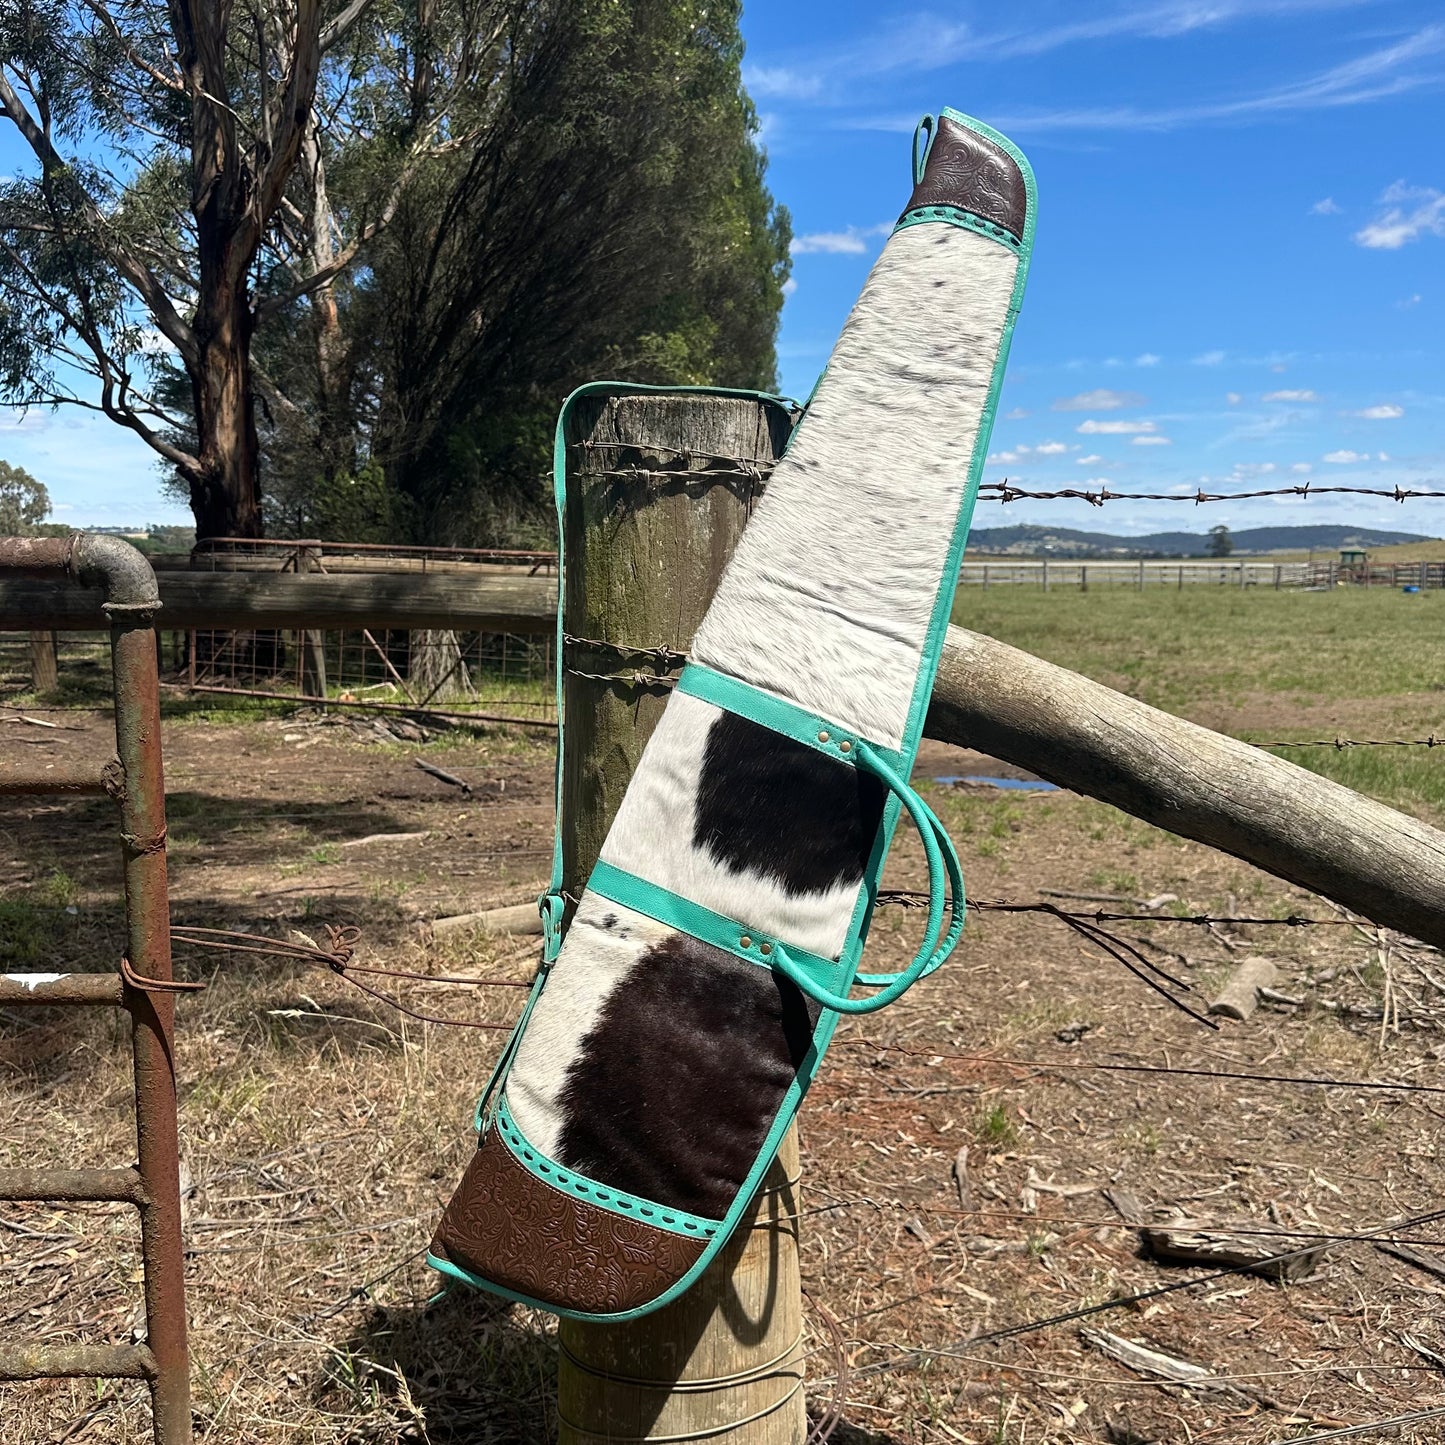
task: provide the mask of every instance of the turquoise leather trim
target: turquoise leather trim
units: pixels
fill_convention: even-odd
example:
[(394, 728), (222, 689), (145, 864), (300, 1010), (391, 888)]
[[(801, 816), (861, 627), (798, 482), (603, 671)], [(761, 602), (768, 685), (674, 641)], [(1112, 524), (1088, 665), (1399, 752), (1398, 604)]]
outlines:
[(524, 1008), (497, 1061), (475, 1109), (473, 1127), (480, 1133), (487, 1127), (489, 1103), (504, 1083), (535, 1005), (545, 985), (550, 969), (550, 961), (544, 958), (531, 987)]
[(948, 224), (972, 231), (988, 239), (997, 241), (1016, 253), (1021, 249), (1021, 241), (1005, 228), (967, 210), (950, 206), (930, 206), (915, 208), (905, 212), (895, 226), (895, 231), (916, 225), (935, 222)]
[(502, 1100), (495, 1115), (495, 1126), (513, 1157), (538, 1179), (584, 1202), (601, 1207), (622, 1217), (643, 1219), (653, 1226), (687, 1237), (712, 1239), (719, 1229), (719, 1222), (691, 1215), (599, 1184), (587, 1177), (566, 1169), (535, 1148), (525, 1137)]
[[(586, 884), (588, 891), (762, 967), (771, 967), (774, 957), (784, 946), (781, 939), (713, 911), (670, 891), (599, 860)], [(806, 978), (836, 982), (839, 975), (839, 963), (788, 945), (789, 953)]]
[[(837, 725), (782, 698), (697, 662), (689, 662), (677, 680), (676, 690), (748, 719), (839, 761), (852, 762), (862, 738), (859, 734), (840, 729)], [(869, 742), (872, 751), (897, 760), (899, 753), (880, 744)]]
[[(780, 395), (744, 389), (700, 386), (665, 386), (609, 380), (600, 380), (580, 385), (563, 400), (554, 431), (553, 460), (553, 495), (558, 527), (558, 597), (555, 636), (555, 701), (558, 729), (557, 755), (554, 772), (555, 823), (552, 873), (547, 892), (540, 899), (544, 923), (544, 955), (549, 961), (557, 956), (562, 940), (563, 888), (562, 832), (562, 765), (565, 721), (563, 664), (565, 549), (566, 463), (566, 429), (571, 410), (578, 401), (594, 395), (639, 394), (699, 394), (738, 397), (776, 403), (796, 412), (801, 409), (795, 400)], [(549, 901), (555, 900), (556, 906), (549, 909)]]
[(1035, 177), (1027, 159), (1009, 139), (991, 127), (950, 107), (940, 113), (986, 137), (1004, 149), (1018, 165), (1026, 188), (1025, 222), (1011, 294), (985, 405), (981, 418), (938, 594), (922, 650), (921, 663), (903, 732), (905, 761), (909, 769), (916, 754), (952, 610), (957, 575), (965, 547), (993, 427), (1014, 331), (1027, 279), (1036, 230), (1037, 194)]

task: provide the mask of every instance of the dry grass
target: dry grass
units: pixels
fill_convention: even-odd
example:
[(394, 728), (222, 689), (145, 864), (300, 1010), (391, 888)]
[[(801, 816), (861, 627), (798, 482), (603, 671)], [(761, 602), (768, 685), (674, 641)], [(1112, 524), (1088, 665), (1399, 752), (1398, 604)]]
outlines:
[[(1203, 992), (1249, 952), (1277, 959), (1284, 992), (1306, 1000), (1208, 1034), (1071, 933), (1041, 916), (973, 918), (957, 959), (876, 1020), (847, 1024), (804, 1113), (804, 1268), (809, 1292), (842, 1321), (852, 1370), (844, 1445), (1045, 1445), (1130, 1439), (1264, 1445), (1319, 1427), (1445, 1403), (1438, 1372), (1402, 1335), (1444, 1354), (1441, 1282), (1362, 1243), (1338, 1245), (1312, 1279), (1286, 1285), (1236, 1275), (1105, 1313), (1091, 1323), (1228, 1375), (1242, 1394), (1160, 1386), (1099, 1355), (1072, 1322), (990, 1343), (979, 1334), (1196, 1276), (1150, 1259), (1098, 1189), (1128, 1190), (1150, 1214), (1175, 1207), (1277, 1227), (1348, 1234), (1435, 1206), (1439, 1195), (1438, 1096), (1103, 1072), (1074, 1066), (1118, 1062), (1441, 1083), (1445, 961), (1355, 928), (1205, 930), (1167, 920), (1172, 911), (1333, 916), (1325, 905), (1241, 864), (1070, 794), (1024, 798), (933, 786), (929, 795), (961, 845), (973, 896), (1031, 898), (1042, 888), (1175, 900), (1124, 932)], [(419, 1024), (367, 999), (324, 970), (190, 954), (185, 969), (211, 986), (179, 1007), (195, 1408), (202, 1437), (248, 1445), (300, 1442), (534, 1442), (552, 1437), (555, 1356), (549, 1319), (464, 1292), (442, 1296), (418, 1256), (470, 1150), (469, 1115), (500, 1036)], [(363, 746), (348, 729), (258, 721), (168, 725), (176, 922), (282, 930), (359, 923), (365, 961), (431, 972), (529, 973), (531, 940), (423, 943), (417, 917), (518, 901), (541, 884), (550, 848), (550, 757), (544, 746), (508, 734), (446, 741), (444, 765), (478, 785), (465, 799), (414, 769), (411, 750)], [(59, 1013), (0, 1018), (0, 1163), (122, 1163), (132, 1157), (126, 1046), (115, 1019)], [(8, 883), (0, 905), (0, 950), (21, 967), (107, 967), (117, 939), (114, 847), (98, 804), (7, 799), (0, 825)], [(139, 1325), (135, 1225), (123, 1211), (8, 1205), (0, 1213), (0, 1327), (11, 1337), (120, 1341)], [(143, 1391), (72, 1382), (6, 1387), (0, 1399), (6, 1445), (108, 1445), (149, 1439)], [(481, 1022), (510, 1017), (515, 993), (399, 985), (412, 1005)], [(890, 909), (879, 920), (871, 955), (880, 970), (908, 955), (917, 917)], [(902, 844), (888, 884), (917, 887), (924, 871), (915, 844)], [(820, 1341), (811, 1358), (810, 1399), (827, 1401), (833, 1357)], [(92, 745), (104, 723), (69, 715), (81, 727), (34, 750)], [(963, 1211), (949, 1168), (966, 1145), (973, 1209)], [(992, 764), (929, 752), (934, 772), (998, 771)], [(425, 831), (421, 841), (344, 846), (368, 834)], [(1441, 1436), (1427, 1425), (1393, 1438), (1418, 1445)], [(1387, 978), (1399, 1015), (1377, 1017)], [(1411, 1237), (1445, 1241), (1439, 1225)]]

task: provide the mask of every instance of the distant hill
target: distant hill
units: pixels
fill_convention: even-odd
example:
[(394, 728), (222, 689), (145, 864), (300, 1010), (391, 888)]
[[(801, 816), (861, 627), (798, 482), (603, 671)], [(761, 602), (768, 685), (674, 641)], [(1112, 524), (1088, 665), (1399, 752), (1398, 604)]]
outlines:
[[(969, 554), (1081, 557), (1191, 557), (1208, 555), (1208, 534), (1177, 531), (1130, 536), (1033, 525), (973, 529), (968, 542)], [(1231, 532), (1235, 556), (1300, 551), (1333, 551), (1347, 547), (1375, 547), (1436, 540), (1421, 534), (1344, 526), (1318, 525), (1258, 527)]]

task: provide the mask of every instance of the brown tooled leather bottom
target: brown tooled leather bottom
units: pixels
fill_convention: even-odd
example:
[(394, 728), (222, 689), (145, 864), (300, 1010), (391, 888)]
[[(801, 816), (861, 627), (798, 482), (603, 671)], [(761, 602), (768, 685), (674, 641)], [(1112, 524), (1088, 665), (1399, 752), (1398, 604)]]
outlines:
[(444, 1214), (431, 1248), (434, 1255), (517, 1293), (557, 1307), (591, 1313), (621, 1313), (650, 1303), (686, 1273), (701, 1255), (705, 1241), (691, 1239), (598, 1208), (550, 1186), (529, 1172), (512, 1154), (495, 1129), (484, 1138)]

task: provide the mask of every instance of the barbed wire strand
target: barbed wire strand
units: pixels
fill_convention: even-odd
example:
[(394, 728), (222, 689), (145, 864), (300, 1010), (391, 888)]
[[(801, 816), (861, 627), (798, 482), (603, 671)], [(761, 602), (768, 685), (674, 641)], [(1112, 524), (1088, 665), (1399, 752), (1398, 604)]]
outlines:
[[(796, 1219), (861, 1207), (917, 1214), (921, 1216), (962, 1220), (985, 1219), (1001, 1220), (1028, 1226), (1081, 1231), (1109, 1228), (1128, 1230), (1187, 1231), (1192, 1224), (1204, 1229), (1211, 1227), (1205, 1222), (1178, 1215), (1148, 1222), (1128, 1220), (1122, 1217), (1083, 1219), (1055, 1215), (1033, 1214), (1018, 1210), (967, 1209), (958, 1206), (883, 1200), (866, 1196), (805, 1209), (787, 1218)], [(1237, 1226), (1232, 1223), (1218, 1231), (1233, 1236), (1272, 1239), (1311, 1240), (1317, 1247), (1356, 1241), (1356, 1234), (1302, 1227)], [(1445, 1240), (1434, 1236), (1392, 1234), (1379, 1240), (1383, 1244), (1407, 1244), (1440, 1247)], [(920, 1297), (915, 1294), (867, 1314), (879, 1313)]]
[(1311, 1087), (1426, 1094), (1445, 1094), (1445, 1085), (1418, 1084), (1405, 1082), (1319, 1076), (1258, 1073), (1187, 1066), (1138, 1063), (1062, 1060), (1022, 1060), (994, 1055), (962, 1053), (945, 1049), (887, 1044), (865, 1039), (839, 1039), (833, 1046), (837, 1048), (867, 1048), (880, 1052), (932, 1060), (958, 1062), (1023, 1069), (1036, 1073), (1058, 1070), (1164, 1075)]
[(1382, 1418), (1359, 1424), (1304, 1436), (1295, 1435), (1278, 1440), (1273, 1445), (1309, 1445), (1313, 1442), (1321, 1442), (1339, 1440), (1364, 1434), (1374, 1434), (1384, 1430), (1420, 1423), (1445, 1416), (1445, 1405), (1433, 1408)]
[[(1381, 497), (1399, 503), (1416, 499), (1445, 498), (1445, 490), (1428, 489), (1380, 488), (1339, 485), (1318, 486), (1306, 483), (1277, 488), (1225, 493), (1211, 493), (1199, 489), (1192, 493), (1122, 493), (1102, 487), (1096, 491), (1074, 488), (1046, 491), (1015, 487), (1006, 480), (999, 483), (983, 483), (979, 489), (979, 497), (1005, 504), (1018, 500), (1079, 500), (1098, 507), (1109, 501), (1138, 501), (1181, 502), (1196, 505), (1213, 502), (1227, 502), (1289, 496), (1304, 498), (1327, 495), (1353, 495)], [(1186, 559), (1204, 562), (1210, 559)]]
[[(610, 683), (621, 683), (641, 687), (670, 687), (675, 685), (673, 674), (690, 660), (687, 652), (666, 644), (644, 644), (588, 638), (564, 633), (563, 640), (565, 646), (609, 652), (621, 657), (640, 657), (652, 660), (654, 672), (597, 673), (566, 666), (563, 670), (569, 675)], [(1359, 747), (1445, 747), (1445, 739), (1432, 735), (1420, 739), (1356, 739), (1344, 738), (1253, 742), (1245, 739), (1252, 746), (1263, 749), (1317, 747), (1328, 747), (1338, 751)]]
[[(228, 930), (182, 926), (171, 928), (173, 942), (199, 947), (280, 957), (324, 967), (367, 995), (418, 1021), (446, 1026), (510, 1032), (515, 1024), (452, 1018), (424, 1013), (352, 976), (359, 972), (429, 982), (444, 981), (433, 976), (354, 965), (352, 959), (361, 931), (354, 926), (326, 925), (329, 947)], [(447, 982), (510, 987), (530, 987), (510, 980), (447, 980)], [(170, 991), (173, 986), (155, 982), (156, 990)], [(147, 988), (149, 980), (136, 986)]]

